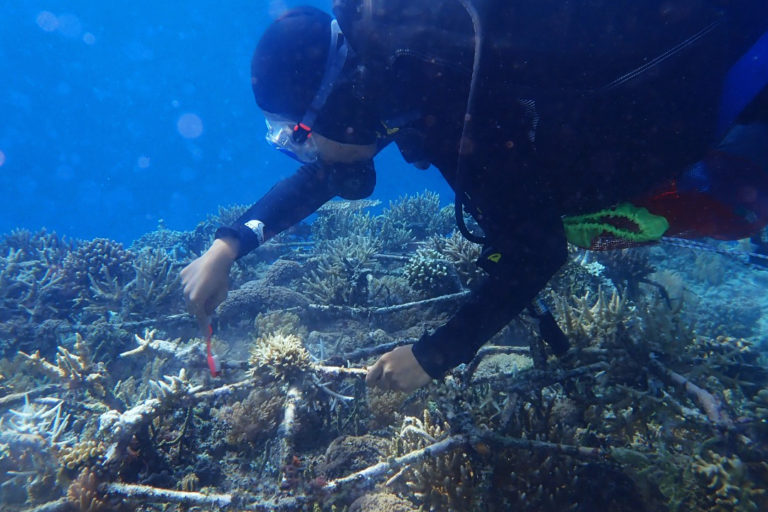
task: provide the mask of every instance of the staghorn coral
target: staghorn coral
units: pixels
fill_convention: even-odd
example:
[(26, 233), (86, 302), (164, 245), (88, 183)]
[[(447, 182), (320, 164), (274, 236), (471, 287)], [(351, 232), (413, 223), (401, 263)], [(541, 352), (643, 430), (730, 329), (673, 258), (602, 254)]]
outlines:
[(124, 286), (135, 278), (135, 271), (132, 263), (133, 253), (124, 249), (122, 244), (108, 239), (97, 238), (79, 244), (74, 251), (68, 254), (63, 263), (63, 272), (68, 285), (72, 286), (75, 293), (75, 305), (81, 307), (89, 307), (99, 311), (111, 308), (119, 309), (123, 296)]
[(69, 423), (70, 415), (63, 412), (63, 401), (58, 401), (51, 407), (29, 401), (25, 396), (25, 404), (21, 410), (9, 409), (10, 418), (6, 423), (5, 418), (0, 419), (0, 442), (15, 443), (20, 447), (31, 446), (40, 448), (55, 445), (63, 434)]
[(251, 367), (250, 372), (254, 377), (260, 375), (265, 371), (271, 376), (279, 380), (295, 380), (311, 369), (311, 361), (308, 351), (304, 348), (301, 338), (293, 334), (274, 333), (257, 338), (255, 347), (251, 351), (250, 363)]
[(207, 241), (198, 240), (194, 232), (173, 230), (165, 228), (162, 220), (160, 220), (158, 229), (144, 234), (131, 243), (129, 250), (136, 253), (150, 247), (167, 255), (176, 261), (189, 261), (195, 254), (199, 254), (207, 245)]
[(368, 289), (369, 277), (376, 267), (373, 256), (380, 249), (380, 242), (374, 238), (363, 236), (353, 236), (336, 239), (320, 244), (315, 248), (316, 255), (309, 263), (316, 267), (301, 279), (302, 291), (308, 296), (322, 303), (341, 305), (362, 305), (367, 303), (369, 293)]
[(60, 264), (64, 258), (75, 246), (74, 241), (61, 237), (54, 232), (49, 233), (44, 228), (34, 233), (25, 229), (16, 229), (0, 238), (0, 255), (15, 251), (21, 251), (22, 256), (25, 261), (39, 260), (50, 266)]
[[(170, 410), (194, 396), (194, 394), (202, 389), (202, 385), (194, 385), (189, 381), (185, 369), (180, 369), (178, 376), (168, 375), (157, 381), (149, 380), (149, 387), (152, 397), (137, 404), (122, 413), (113, 409), (108, 410), (99, 416), (98, 434), (100, 439), (106, 443), (118, 443), (130, 440), (137, 431), (148, 424), (155, 418)], [(117, 452), (113, 450), (110, 457), (116, 456)]]
[(406, 278), (400, 275), (384, 275), (379, 277), (373, 275), (368, 283), (369, 293), (368, 301), (370, 306), (389, 306), (418, 300), (422, 295), (411, 287)]
[(593, 252), (591, 253), (599, 263), (603, 265), (602, 274), (611, 281), (616, 288), (625, 290), (629, 298), (636, 299), (641, 296), (640, 283), (649, 281), (648, 276), (657, 270), (650, 260), (650, 249), (646, 247), (634, 247), (625, 249)]
[(68, 318), (72, 291), (68, 285), (62, 263), (73, 248), (73, 243), (52, 233), (42, 230), (34, 234), (25, 230), (17, 230), (0, 239), (0, 335), (12, 341), (11, 346), (30, 344), (47, 351), (46, 341), (56, 341), (56, 334), (50, 335), (40, 330), (39, 326), (43, 323), (61, 323), (55, 320)]
[(145, 248), (137, 252), (132, 262), (136, 277), (125, 286), (126, 293), (122, 305), (125, 316), (134, 315), (145, 317), (158, 311), (180, 311), (182, 306), (179, 270), (181, 266), (175, 262), (163, 251), (150, 248)]
[(363, 200), (348, 201), (344, 200), (329, 201), (317, 210), (317, 217), (311, 225), (312, 236), (317, 241), (328, 241), (338, 238), (353, 236), (371, 236), (375, 230), (375, 222), (369, 213), (362, 210), (378, 206), (379, 201)]
[(404, 196), (395, 201), (391, 201), (378, 220), (380, 225), (379, 235), (386, 248), (401, 250), (409, 237), (422, 240), (434, 235), (444, 235), (453, 229), (453, 217), (440, 208), (439, 194), (425, 190), (424, 193), (413, 196)]
[(76, 388), (83, 386), (97, 397), (103, 397), (107, 395), (105, 385), (107, 378), (107, 369), (103, 363), (93, 363), (88, 349), (82, 336), (76, 332), (73, 353), (62, 346), (58, 347), (55, 365), (43, 358), (38, 351), (31, 355), (20, 352), (21, 356), (25, 358), (30, 365), (41, 370), (49, 375), (59, 379), (70, 388)]
[[(416, 464), (409, 466), (400, 474), (389, 481), (397, 480), (397, 488), (412, 495), (428, 510), (471, 510), (478, 497), (475, 492), (479, 479), (465, 450), (457, 450), (432, 458), (427, 458)], [(434, 443), (447, 437), (451, 426), (444, 422), (440, 424), (433, 420), (429, 411), (424, 408), (422, 420), (412, 416), (404, 418), (399, 434), (394, 439), (392, 447), (392, 456), (397, 457)]]
[(592, 294), (588, 292), (581, 298), (576, 297), (573, 299), (574, 305), (568, 304), (564, 298), (554, 296), (558, 315), (561, 320), (560, 324), (567, 336), (573, 341), (582, 346), (609, 344), (615, 344), (627, 315), (627, 297), (614, 290), (610, 297), (600, 287), (593, 302)]

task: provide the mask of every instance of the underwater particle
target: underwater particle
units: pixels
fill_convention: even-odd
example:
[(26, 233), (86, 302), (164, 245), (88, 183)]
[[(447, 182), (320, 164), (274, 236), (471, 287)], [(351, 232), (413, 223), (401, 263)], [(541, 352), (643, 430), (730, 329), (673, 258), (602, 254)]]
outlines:
[(203, 123), (200, 117), (193, 113), (186, 113), (181, 115), (177, 121), (177, 130), (181, 136), (187, 139), (194, 139), (199, 137), (203, 132)]
[(88, 45), (92, 45), (95, 44), (95, 38), (94, 34), (90, 32), (86, 32), (83, 36), (82, 39), (84, 43)]
[(41, 11), (36, 18), (36, 22), (39, 28), (47, 32), (52, 32), (56, 30), (59, 25), (59, 21), (55, 14), (49, 11)]
[(58, 22), (57, 31), (66, 38), (79, 38), (82, 33), (82, 24), (79, 18), (73, 14), (63, 14), (58, 17)]
[(151, 162), (151, 160), (149, 156), (143, 155), (137, 159), (137, 167), (141, 169), (145, 169), (149, 167)]
[(63, 181), (71, 181), (74, 177), (74, 170), (71, 166), (67, 165), (58, 165), (55, 171), (55, 175), (58, 180)]
[(4, 152), (1, 149), (0, 151), (0, 166), (1, 168), (4, 164), (6, 160), (6, 156)]
[(55, 91), (56, 89), (57, 94), (64, 96), (67, 95), (71, 93), (71, 87), (68, 83), (64, 82), (60, 82), (56, 87)]

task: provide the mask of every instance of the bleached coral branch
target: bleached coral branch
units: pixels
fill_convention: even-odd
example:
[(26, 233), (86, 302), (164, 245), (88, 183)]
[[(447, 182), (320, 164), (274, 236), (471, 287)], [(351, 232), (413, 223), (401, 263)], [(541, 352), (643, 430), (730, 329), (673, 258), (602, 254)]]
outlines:
[[(301, 391), (295, 387), (291, 387), (287, 394), (283, 410), (283, 419), (278, 429), (278, 438), (280, 445), (280, 450), (281, 464), (284, 465), (288, 464), (293, 453), (293, 437), (295, 432), (296, 422), (296, 411), (302, 399)], [(282, 484), (286, 484), (287, 480), (285, 473), (282, 476)]]
[(192, 394), (203, 389), (202, 385), (193, 386), (189, 382), (186, 375), (186, 371), (182, 368), (178, 376), (164, 376), (162, 380), (149, 380), (149, 386), (151, 391), (157, 398), (166, 399), (188, 394)]
[(704, 389), (698, 386), (685, 377), (664, 366), (658, 359), (651, 357), (650, 362), (652, 367), (666, 379), (683, 388), (688, 394), (701, 408), (712, 422), (716, 425), (725, 428), (733, 427), (733, 422), (720, 401), (713, 395)]
[(11, 416), (7, 424), (0, 420), (0, 439), (15, 440), (22, 438), (39, 438), (44, 445), (54, 445), (67, 426), (71, 415), (62, 413), (63, 401), (57, 401), (51, 408), (32, 403), (27, 398), (22, 410), (9, 409)]
[(150, 388), (157, 397), (150, 398), (122, 413), (114, 410), (109, 410), (101, 415), (99, 421), (99, 433), (106, 442), (118, 442), (131, 436), (142, 426), (147, 424), (172, 404), (189, 400), (194, 398), (196, 392), (200, 391), (203, 386), (199, 385), (193, 385), (187, 380), (186, 372), (183, 368), (177, 376), (166, 376), (160, 381), (150, 381)]
[(137, 334), (133, 335), (138, 347), (119, 354), (119, 357), (128, 357), (140, 354), (149, 351), (153, 351), (185, 361), (191, 356), (197, 357), (202, 350), (202, 344), (192, 343), (185, 345), (180, 345), (180, 339), (170, 340), (155, 339), (157, 330), (146, 328), (142, 337)]
[(333, 492), (344, 486), (352, 484), (363, 486), (371, 485), (377, 480), (399, 469), (404, 466), (412, 464), (428, 457), (435, 457), (446, 453), (468, 444), (468, 436), (462, 434), (449, 437), (419, 449), (414, 450), (402, 456), (385, 461), (343, 477), (327, 482), (321, 489), (326, 492)]
[(71, 510), (71, 503), (65, 498), (60, 498), (60, 499), (42, 504), (31, 508), (26, 509), (22, 512), (65, 512)]
[(326, 376), (331, 377), (347, 376), (352, 377), (352, 376), (357, 377), (365, 376), (368, 370), (365, 368), (352, 368), (332, 366), (316, 365), (312, 365), (312, 369), (315, 373)]
[(233, 494), (205, 494), (198, 492), (179, 491), (154, 487), (145, 485), (118, 483), (109, 483), (104, 485), (104, 492), (109, 495), (118, 496), (131, 499), (135, 499), (139, 498), (145, 502), (161, 502), (176, 503), (184, 505), (225, 508), (233, 504)]
[(136, 348), (119, 354), (119, 357), (126, 357), (138, 354), (143, 352), (149, 348), (159, 352), (170, 354), (174, 354), (177, 348), (177, 343), (166, 340), (155, 340), (156, 329), (149, 329), (145, 329), (143, 338), (137, 334), (133, 335), (138, 345)]

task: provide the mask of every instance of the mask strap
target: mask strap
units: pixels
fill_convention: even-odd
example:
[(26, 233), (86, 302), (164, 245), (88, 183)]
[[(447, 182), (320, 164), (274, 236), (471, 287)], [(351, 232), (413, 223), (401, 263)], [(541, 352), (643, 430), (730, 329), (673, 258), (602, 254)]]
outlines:
[(319, 112), (325, 104), (346, 61), (348, 50), (347, 44), (336, 19), (333, 19), (331, 23), (331, 37), (329, 49), (324, 72), (319, 88), (308, 109), (304, 115), (301, 121), (294, 129), (294, 140), (301, 142), (307, 138), (316, 119)]

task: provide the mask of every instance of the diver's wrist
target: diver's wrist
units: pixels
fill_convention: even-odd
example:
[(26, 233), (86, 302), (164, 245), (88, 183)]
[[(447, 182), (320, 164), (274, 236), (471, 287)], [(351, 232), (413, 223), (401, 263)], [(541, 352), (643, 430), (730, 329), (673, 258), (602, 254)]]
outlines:
[(228, 264), (230, 267), (236, 259), (239, 253), (239, 248), (240, 242), (236, 238), (228, 237), (215, 239), (208, 252), (213, 259)]

